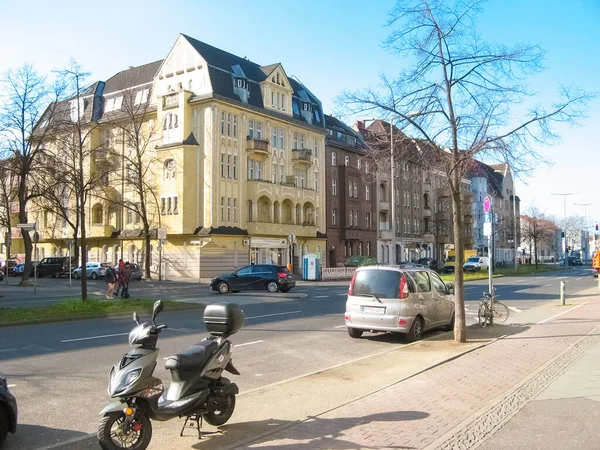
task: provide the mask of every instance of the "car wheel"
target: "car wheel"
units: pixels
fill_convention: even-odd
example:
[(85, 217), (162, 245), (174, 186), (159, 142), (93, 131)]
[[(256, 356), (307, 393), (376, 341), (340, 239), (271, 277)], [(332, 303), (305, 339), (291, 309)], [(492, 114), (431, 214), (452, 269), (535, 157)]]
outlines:
[(219, 293), (223, 294), (227, 294), (229, 291), (229, 287), (227, 283), (225, 282), (220, 282), (217, 287)]
[(452, 331), (454, 330), (455, 322), (455, 315), (453, 312), (452, 316), (451, 321), (444, 327), (445, 331)]
[(421, 318), (422, 317), (416, 317), (407, 336), (406, 336), (409, 342), (414, 342), (419, 340), (422, 338), (423, 326), (423, 322)]
[(73, 273), (73, 278), (78, 279), (80, 278), (80, 275), (76, 272)]
[(347, 329), (348, 335), (352, 338), (360, 338), (362, 335), (363, 334), (363, 330), (349, 327)]
[(268, 292), (272, 293), (276, 293), (279, 289), (279, 285), (277, 282), (273, 281), (269, 281), (266, 287)]
[(91, 276), (89, 277), (93, 280), (96, 280), (98, 277), (96, 272), (92, 272)]
[(0, 447), (2, 446), (7, 436), (8, 432), (8, 415), (6, 410), (0, 403)]

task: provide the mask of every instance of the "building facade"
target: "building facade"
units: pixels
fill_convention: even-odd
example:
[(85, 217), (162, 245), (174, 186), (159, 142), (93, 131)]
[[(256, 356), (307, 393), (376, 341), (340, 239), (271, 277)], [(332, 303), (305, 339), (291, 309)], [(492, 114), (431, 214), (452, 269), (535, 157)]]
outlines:
[(375, 177), (369, 166), (370, 162), (366, 156), (366, 146), (362, 140), (361, 135), (334, 117), (325, 115), (327, 129), (325, 169), (326, 177), (327, 232), (327, 263), (329, 267), (343, 266), (348, 258), (355, 255), (372, 256), (377, 255), (377, 202), (375, 190)]

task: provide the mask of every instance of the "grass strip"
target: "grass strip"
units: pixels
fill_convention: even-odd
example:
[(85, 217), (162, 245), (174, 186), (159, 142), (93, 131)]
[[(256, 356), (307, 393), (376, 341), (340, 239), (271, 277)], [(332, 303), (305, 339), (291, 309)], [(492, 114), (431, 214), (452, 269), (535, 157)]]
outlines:
[[(535, 265), (519, 265), (516, 271), (512, 268), (504, 268), (498, 267), (494, 269), (493, 278), (512, 276), (512, 277), (519, 276), (524, 276), (560, 270), (570, 269), (555, 265), (539, 264), (537, 269)], [(472, 281), (488, 279), (488, 272), (487, 270), (474, 273), (464, 273), (464, 281)], [(442, 279), (446, 281), (454, 281), (454, 274), (442, 274)]]
[[(147, 299), (91, 300), (84, 301), (74, 298), (51, 305), (45, 306), (28, 307), (0, 308), (0, 326), (12, 323), (24, 323), (29, 322), (33, 323), (45, 321), (65, 321), (86, 318), (104, 317), (108, 315), (131, 313), (135, 311), (139, 313), (151, 313), (155, 300)], [(165, 311), (175, 311), (188, 309), (203, 308), (204, 304), (188, 303), (164, 300)]]

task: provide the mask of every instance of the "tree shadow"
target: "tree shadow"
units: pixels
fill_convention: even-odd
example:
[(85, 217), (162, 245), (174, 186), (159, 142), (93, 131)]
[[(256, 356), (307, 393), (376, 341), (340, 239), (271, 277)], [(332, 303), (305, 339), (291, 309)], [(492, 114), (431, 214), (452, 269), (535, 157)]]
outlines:
[(1, 450), (19, 450), (35, 448), (42, 446), (63, 442), (87, 436), (89, 434), (78, 431), (18, 423), (15, 435), (9, 434)]
[[(419, 411), (394, 411), (354, 417), (324, 418), (317, 416), (312, 416), (302, 421), (295, 421), (271, 419), (227, 424), (218, 428), (219, 432), (208, 434), (208, 440), (194, 444), (193, 448), (205, 450), (218, 449), (245, 441), (240, 447), (244, 448), (250, 444), (248, 436), (256, 436), (251, 442), (256, 445), (260, 442), (260, 450), (303, 450), (310, 448), (356, 449), (357, 445), (349, 440), (344, 439), (344, 432), (358, 426), (368, 425), (377, 422), (400, 422), (426, 419), (430, 413)], [(404, 449), (413, 449), (413, 446), (392, 446), (386, 445), (385, 448)], [(285, 444), (269, 444), (269, 441), (286, 440)], [(368, 446), (372, 449), (383, 448), (378, 446)]]

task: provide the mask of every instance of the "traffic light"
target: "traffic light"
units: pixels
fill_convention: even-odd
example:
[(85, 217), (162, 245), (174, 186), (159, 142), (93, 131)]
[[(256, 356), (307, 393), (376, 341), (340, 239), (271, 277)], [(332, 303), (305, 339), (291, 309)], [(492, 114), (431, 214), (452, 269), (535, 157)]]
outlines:
[(564, 231), (561, 231), (561, 238), (564, 238), (565, 236), (565, 235)]

